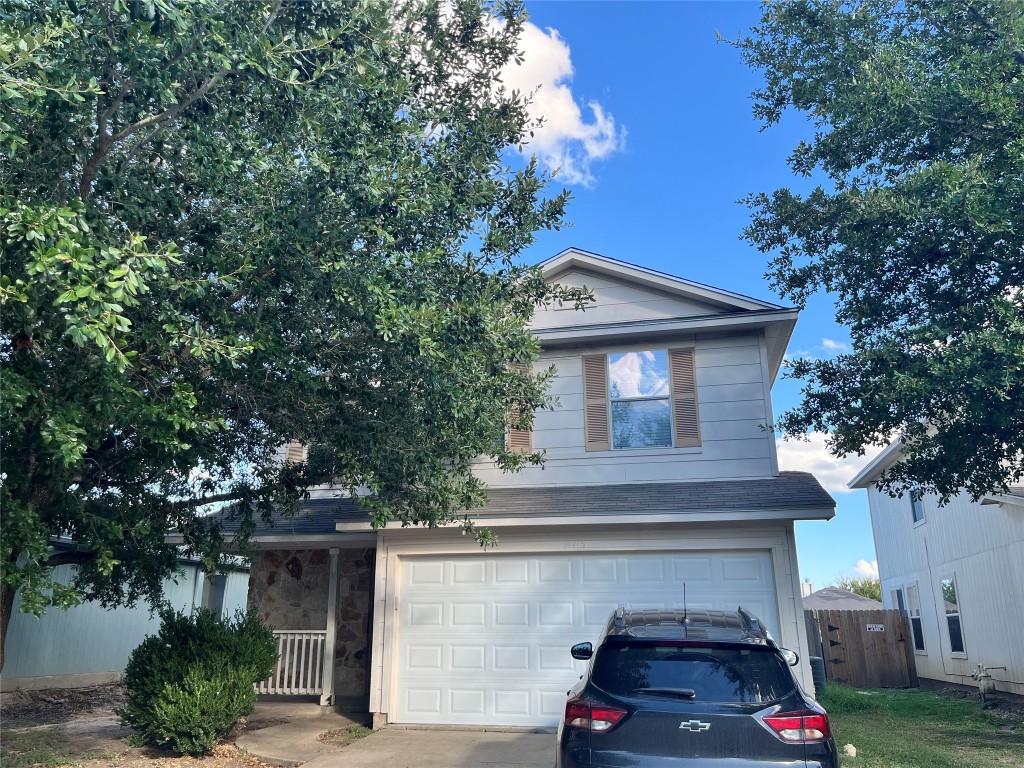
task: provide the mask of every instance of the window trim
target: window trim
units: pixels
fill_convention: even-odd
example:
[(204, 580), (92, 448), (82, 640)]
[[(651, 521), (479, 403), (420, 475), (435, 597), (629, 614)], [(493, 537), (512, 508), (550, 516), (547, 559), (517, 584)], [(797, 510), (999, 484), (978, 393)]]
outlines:
[[(945, 631), (951, 658), (956, 659), (968, 659), (968, 654), (966, 649), (967, 645), (964, 628), (962, 608), (960, 604), (960, 592), (955, 571), (939, 577), (939, 590), (938, 594), (941, 605), (941, 615), (945, 622)], [(951, 581), (953, 585), (957, 610), (955, 614), (946, 613), (943, 586), (945, 581)], [(948, 618), (954, 614), (958, 620), (960, 639), (963, 650), (954, 652)]]

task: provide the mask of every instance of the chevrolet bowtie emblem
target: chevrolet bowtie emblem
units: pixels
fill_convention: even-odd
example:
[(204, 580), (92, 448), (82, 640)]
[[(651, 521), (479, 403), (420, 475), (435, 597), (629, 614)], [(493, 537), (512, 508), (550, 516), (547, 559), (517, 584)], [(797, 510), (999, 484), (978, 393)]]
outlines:
[(681, 722), (679, 728), (694, 732), (701, 732), (709, 730), (711, 726), (710, 723), (702, 722), (698, 720), (689, 720), (691, 721)]

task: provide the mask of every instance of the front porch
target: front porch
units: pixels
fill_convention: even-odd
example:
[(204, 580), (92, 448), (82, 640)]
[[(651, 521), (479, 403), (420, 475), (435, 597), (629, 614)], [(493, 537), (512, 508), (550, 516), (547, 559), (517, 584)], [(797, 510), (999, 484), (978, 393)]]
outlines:
[(359, 547), (327, 547), (300, 549), (262, 549), (252, 561), (249, 580), (248, 605), (258, 611), (263, 622), (272, 628), (278, 644), (278, 662), (271, 677), (257, 686), (257, 693), (265, 700), (269, 697), (319, 697), (320, 706), (330, 706), (339, 711), (367, 712), (369, 698), (369, 657), (375, 548)]

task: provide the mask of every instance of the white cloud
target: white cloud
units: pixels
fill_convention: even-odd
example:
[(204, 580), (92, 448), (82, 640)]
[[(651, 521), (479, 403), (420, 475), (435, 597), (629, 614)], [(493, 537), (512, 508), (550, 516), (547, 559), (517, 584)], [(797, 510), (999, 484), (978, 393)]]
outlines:
[(871, 460), (869, 456), (851, 456), (841, 459), (830, 454), (826, 444), (827, 434), (815, 432), (807, 435), (808, 440), (784, 440), (777, 438), (777, 449), (780, 469), (811, 472), (829, 492), (843, 494), (851, 492), (845, 485)]
[(569, 46), (555, 29), (544, 30), (527, 21), (519, 42), (524, 57), (521, 64), (509, 63), (502, 72), (501, 80), (510, 89), (532, 97), (528, 112), (532, 118), (543, 118), (543, 124), (536, 129), (526, 148), (526, 153), (535, 154), (547, 167), (560, 169), (559, 177), (563, 182), (590, 185), (594, 180), (589, 168), (592, 162), (606, 157), (624, 146), (625, 130), (616, 126), (614, 117), (593, 99), (586, 104), (586, 114), (569, 87), (574, 73)]
[(821, 347), (825, 350), (831, 352), (845, 352), (849, 351), (849, 347), (846, 343), (827, 338), (823, 338), (821, 342)]
[(855, 567), (855, 571), (859, 576), (877, 579), (879, 575), (877, 559), (869, 562), (863, 559), (859, 559)]

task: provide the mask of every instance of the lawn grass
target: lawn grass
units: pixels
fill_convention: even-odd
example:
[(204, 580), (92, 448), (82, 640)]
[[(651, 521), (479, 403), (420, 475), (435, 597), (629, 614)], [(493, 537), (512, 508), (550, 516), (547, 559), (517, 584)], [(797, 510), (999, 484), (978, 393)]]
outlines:
[(835, 740), (842, 756), (843, 745), (851, 744), (858, 749), (857, 757), (840, 756), (843, 768), (1024, 768), (1024, 722), (996, 718), (984, 710), (979, 701), (951, 697), (929, 691), (915, 690), (873, 689), (862, 692), (849, 687), (830, 684), (818, 700), (828, 710)]

